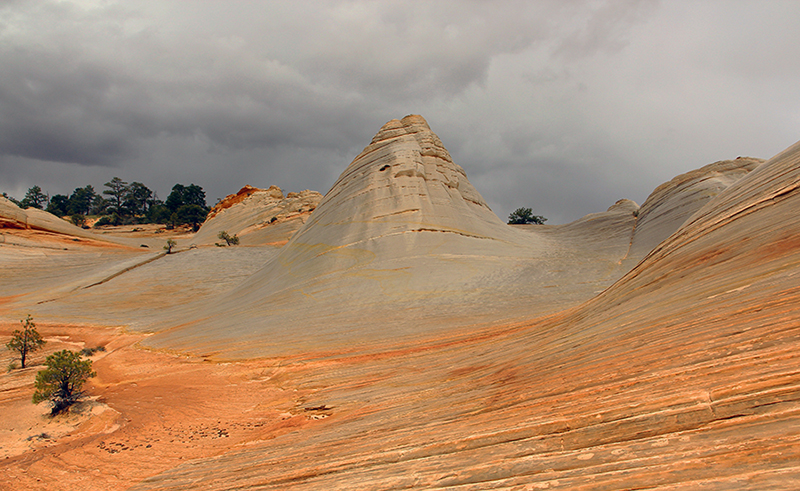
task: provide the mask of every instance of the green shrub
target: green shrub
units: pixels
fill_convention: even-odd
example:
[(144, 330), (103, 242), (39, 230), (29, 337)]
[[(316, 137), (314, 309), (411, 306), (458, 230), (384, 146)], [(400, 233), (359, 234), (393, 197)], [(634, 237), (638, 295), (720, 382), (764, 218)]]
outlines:
[(110, 215), (106, 215), (100, 218), (94, 225), (94, 227), (106, 226), (110, 225), (117, 226), (122, 224), (122, 218), (117, 213), (113, 213)]
[(166, 245), (163, 248), (167, 251), (167, 255), (172, 253), (172, 249), (177, 245), (176, 241), (170, 238), (171, 239), (167, 239)]
[(89, 356), (93, 356), (96, 352), (104, 352), (106, 348), (102, 346), (98, 346), (93, 348), (86, 347), (84, 348), (80, 351), (81, 355), (89, 357)]
[(47, 368), (38, 372), (35, 381), (36, 390), (32, 399), (33, 403), (37, 404), (44, 401), (49, 401), (52, 406), (51, 414), (56, 414), (63, 411), (76, 402), (84, 395), (82, 387), (89, 378), (97, 375), (91, 368), (92, 364), (91, 360), (82, 360), (80, 353), (67, 350), (62, 350), (47, 357), (46, 362)]
[(238, 245), (239, 243), (239, 237), (236, 235), (230, 236), (226, 231), (222, 231), (218, 233), (218, 238), (224, 240), (228, 246), (234, 245)]
[(547, 219), (542, 216), (534, 215), (531, 208), (522, 207), (517, 209), (509, 215), (508, 224), (528, 224), (530, 223), (542, 225)]
[(86, 218), (84, 215), (80, 214), (74, 214), (70, 217), (70, 221), (75, 225), (79, 227), (83, 227), (84, 226), (86, 222)]

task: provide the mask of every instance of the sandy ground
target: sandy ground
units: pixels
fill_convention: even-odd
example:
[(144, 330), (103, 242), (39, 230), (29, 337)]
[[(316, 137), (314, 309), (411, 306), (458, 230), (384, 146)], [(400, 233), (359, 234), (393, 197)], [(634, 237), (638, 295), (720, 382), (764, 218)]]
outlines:
[[(316, 424), (314, 416), (301, 406), (303, 393), (281, 387), (275, 369), (262, 362), (217, 364), (198, 359), (140, 350), (134, 344), (144, 336), (126, 334), (115, 329), (92, 326), (66, 326), (36, 325), (48, 343), (44, 350), (36, 353), (28, 368), (0, 374), (0, 410), (3, 416), (0, 426), (0, 489), (123, 489), (187, 460), (218, 455), (235, 448), (269, 439), (302, 426)], [(33, 405), (31, 400), (36, 372), (41, 369), (46, 355), (61, 349), (78, 349), (103, 345), (107, 350), (92, 357), (97, 376), (87, 384), (89, 398), (66, 414), (51, 418), (47, 404)], [(0, 329), (0, 342), (6, 343), (15, 325), (2, 325)], [(11, 360), (11, 352), (3, 350), (3, 369)]]

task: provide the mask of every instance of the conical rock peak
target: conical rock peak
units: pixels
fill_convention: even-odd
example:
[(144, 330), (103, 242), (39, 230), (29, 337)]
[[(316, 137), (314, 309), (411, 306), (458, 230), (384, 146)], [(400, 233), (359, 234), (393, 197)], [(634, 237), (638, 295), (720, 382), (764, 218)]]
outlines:
[(482, 197), (469, 181), (464, 170), (454, 162), (439, 138), (421, 116), (409, 115), (400, 120), (391, 120), (380, 129), (371, 142), (353, 161), (335, 183), (305, 227), (296, 235), (297, 241), (305, 241), (324, 229), (324, 242), (342, 245), (368, 240), (391, 234), (419, 231), (451, 232), (475, 237), (492, 238), (507, 235), (508, 229), (490, 209)]

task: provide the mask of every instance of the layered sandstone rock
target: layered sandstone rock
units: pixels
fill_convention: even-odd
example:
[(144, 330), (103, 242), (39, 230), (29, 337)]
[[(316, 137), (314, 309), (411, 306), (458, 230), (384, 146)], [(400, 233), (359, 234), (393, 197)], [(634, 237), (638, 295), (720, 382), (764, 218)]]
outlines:
[(101, 237), (88, 230), (78, 227), (43, 210), (32, 208), (22, 209), (6, 198), (0, 196), (0, 231), (4, 228), (22, 230), (26, 229), (54, 233), (67, 236), (78, 237), (95, 240), (108, 241), (110, 239)]
[[(32, 281), (15, 303), (21, 313), (33, 301), (38, 313), (71, 319), (112, 321), (136, 329), (165, 332), (147, 340), (152, 346), (232, 357), (276, 356), (344, 346), (369, 351), (390, 339), (406, 340), (457, 329), (516, 321), (572, 307), (603, 291), (651, 251), (642, 244), (655, 243), (675, 232), (683, 218), (698, 208), (714, 193), (751, 169), (754, 162), (707, 166), (657, 189), (642, 210), (632, 201), (622, 200), (604, 212), (592, 214), (565, 226), (508, 226), (495, 216), (421, 116), (410, 116), (386, 124), (317, 205), (318, 193), (306, 192), (284, 196), (276, 186), (264, 191), (249, 186), (221, 201), (197, 235), (185, 242), (180, 254), (152, 259), (151, 254), (129, 259), (112, 257), (48, 257), (46, 263), (58, 269), (71, 261), (95, 265), (41, 284)], [(259, 246), (284, 241), (306, 220), (290, 242), (280, 249), (200, 248), (186, 250), (187, 244), (212, 245), (222, 230), (239, 235), (244, 245)], [(136, 314), (142, 304), (151, 308)], [(8, 264), (22, 264), (15, 256)]]
[(352, 489), (580, 489), (796, 489), (800, 482), (800, 260), (800, 142), (754, 170), (711, 199), (614, 286), (580, 306), (537, 321), (445, 339), (433, 337), (406, 350), (389, 343), (381, 354), (337, 360), (309, 353), (305, 359), (284, 360), (285, 368), (274, 375), (282, 386), (307, 391), (299, 409), (326, 419), (298, 433), (252, 444), (236, 452), (184, 465), (144, 481), (137, 489)]
[[(489, 208), (422, 117), (410, 116), (385, 124), (369, 144), (345, 170), (304, 225), (274, 259), (223, 298), (202, 309), (203, 319), (147, 340), (154, 346), (220, 352), (220, 345), (225, 356), (260, 356), (305, 351), (322, 342), (333, 346), (372, 346), (389, 338), (406, 339), (453, 327), (463, 322), (486, 324), (559, 309), (586, 299), (621, 276), (620, 261), (627, 252), (635, 218), (631, 205), (623, 204), (604, 214), (614, 219), (586, 221), (606, 224), (603, 229), (572, 227), (574, 242), (556, 238), (570, 235), (569, 231), (558, 234), (519, 230), (504, 224)], [(393, 323), (391, 332), (375, 319)], [(595, 239), (584, 245), (587, 230)]]
[(215, 206), (193, 239), (194, 244), (205, 245), (222, 242), (218, 237), (219, 232), (224, 231), (231, 235), (238, 235), (242, 245), (283, 245), (305, 222), (317, 206), (322, 197), (320, 193), (308, 190), (297, 193), (289, 193), (285, 198), (279, 187), (273, 186), (266, 190), (245, 186), (237, 193), (228, 196)]
[[(387, 123), (349, 167), (286, 247), (199, 247), (168, 256), (106, 250), (87, 252), (35, 249), (5, 244), (0, 247), (0, 314), (14, 324), (28, 312), (54, 326), (64, 321), (113, 324), (156, 333), (142, 344), (201, 356), (180, 359), (198, 393), (225, 394), (226, 404), (174, 409), (187, 416), (186, 426), (168, 427), (141, 412), (160, 411), (168, 394), (171, 405), (183, 404), (172, 389), (183, 386), (182, 374), (172, 380), (146, 357), (125, 372), (100, 363), (95, 388), (118, 402), (119, 428), (100, 426), (96, 433), (5, 461), (0, 484), (33, 487), (98, 484), (137, 489), (689, 489), (795, 489), (800, 487), (800, 246), (800, 143), (765, 163), (744, 159), (716, 163), (683, 175), (656, 189), (641, 208), (628, 199), (565, 226), (509, 226), (494, 216), (420, 116)], [(244, 205), (259, 192), (251, 188), (235, 195), (210, 218), (228, 226), (257, 223), (255, 208)], [(180, 454), (180, 447), (222, 434), (228, 423), (236, 444), (217, 447), (206, 441), (208, 452)], [(132, 444), (119, 453), (104, 452), (121, 432)], [(225, 379), (225, 391), (206, 386)], [(199, 363), (224, 359), (239, 360), (228, 364)], [(166, 454), (151, 453), (156, 446), (169, 447)], [(143, 462), (153, 475), (138, 473)], [(146, 387), (158, 387), (158, 400)], [(203, 394), (190, 399), (203, 406)]]
[[(465, 322), (476, 327), (528, 318), (573, 306), (603, 291), (650, 252), (643, 245), (669, 236), (714, 193), (754, 167), (755, 161), (716, 164), (679, 178), (655, 191), (643, 213), (631, 200), (621, 200), (605, 212), (593, 214), (568, 225), (510, 227), (496, 217), (422, 117), (411, 116), (385, 124), (369, 144), (346, 169), (305, 224), (279, 253), (229, 294), (195, 309), (200, 320), (179, 319), (182, 327), (148, 338), (148, 345), (235, 357), (273, 356), (311, 351), (323, 345), (332, 350), (346, 346), (368, 352), (389, 339), (411, 341), (415, 338), (462, 327)], [(219, 216), (245, 204), (245, 200), (223, 211)]]
[(678, 176), (656, 188), (639, 210), (636, 232), (631, 245), (631, 254), (637, 261), (643, 257), (661, 242), (678, 229), (681, 225), (710, 200), (764, 162), (762, 159), (740, 157), (734, 160), (720, 161)]

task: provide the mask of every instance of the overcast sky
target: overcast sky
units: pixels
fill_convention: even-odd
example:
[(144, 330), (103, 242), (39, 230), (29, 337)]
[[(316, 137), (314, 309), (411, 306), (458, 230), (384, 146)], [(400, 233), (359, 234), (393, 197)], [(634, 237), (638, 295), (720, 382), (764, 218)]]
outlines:
[(461, 1), (96, 1), (0, 0), (0, 189), (19, 199), (35, 183), (49, 194), (66, 194), (89, 183), (99, 192), (113, 176), (146, 184), (164, 200), (174, 183), (197, 183), (206, 190), (209, 204), (247, 184), (264, 187), (275, 184), (287, 191), (311, 189), (324, 193), (385, 122), (409, 114), (422, 114), (475, 186), (502, 219), (518, 206), (528, 206), (554, 223), (564, 223), (607, 208), (622, 197), (641, 203), (658, 184), (705, 164), (742, 155), (769, 158), (800, 138), (800, 1), (519, 1), (515, 2)]

